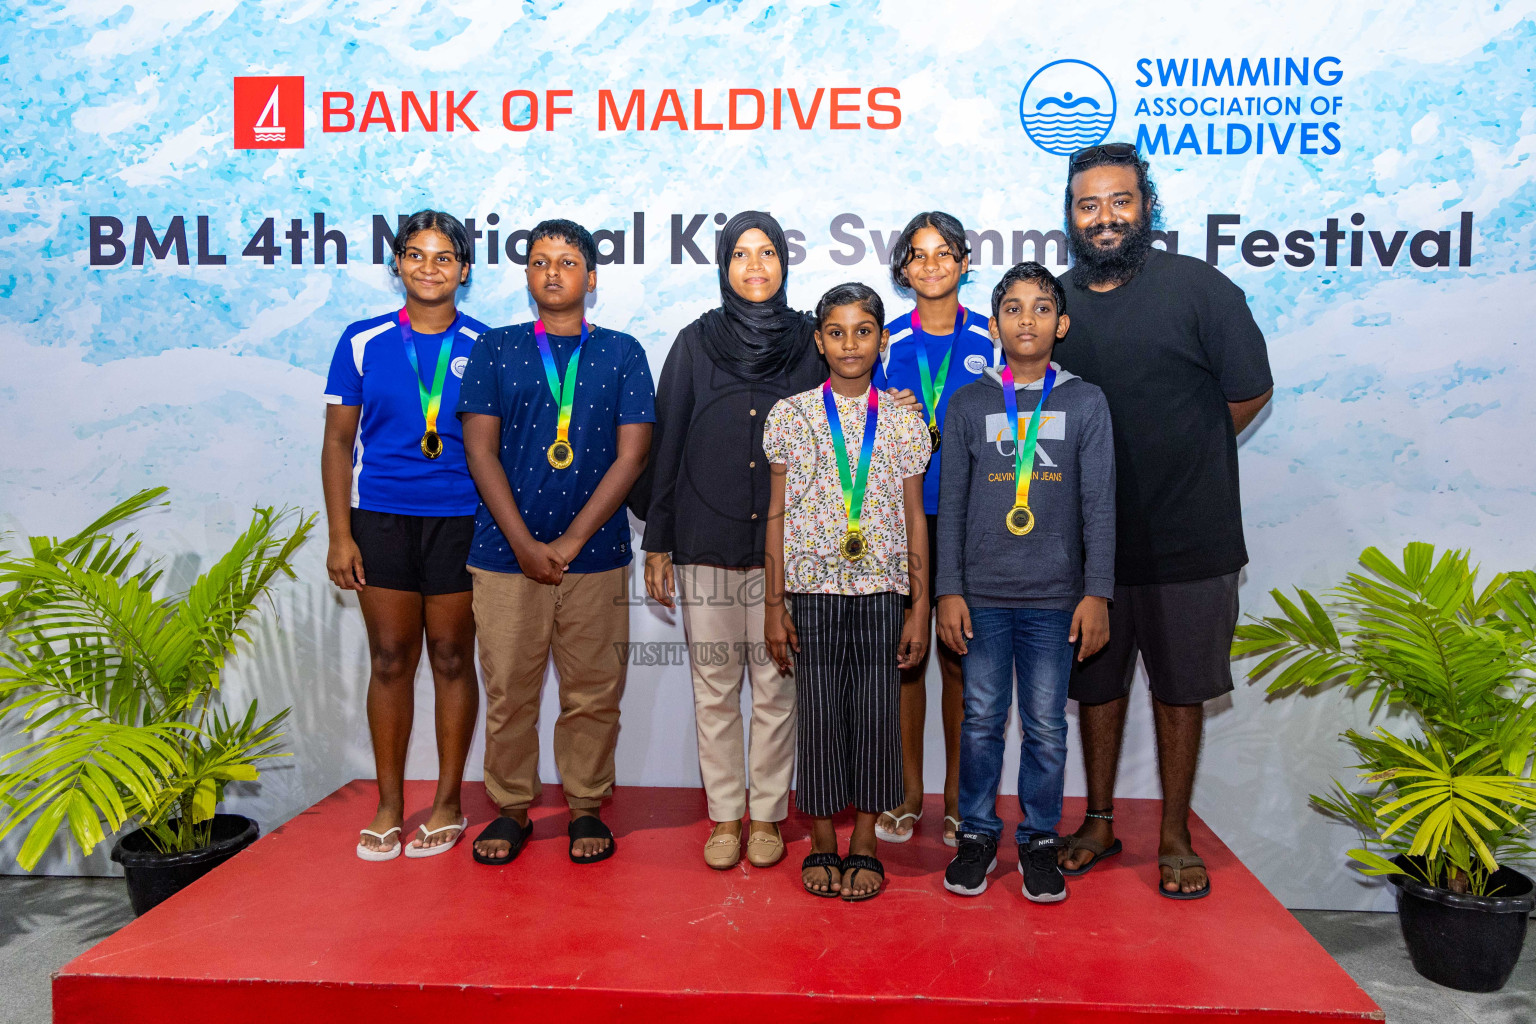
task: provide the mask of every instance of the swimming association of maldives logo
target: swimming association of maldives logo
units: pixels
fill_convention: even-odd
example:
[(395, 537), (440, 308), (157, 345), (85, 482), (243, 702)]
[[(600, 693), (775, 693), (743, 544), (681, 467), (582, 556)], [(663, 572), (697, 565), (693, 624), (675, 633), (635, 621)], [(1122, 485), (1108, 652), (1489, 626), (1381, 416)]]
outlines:
[(234, 148), (239, 149), (277, 149), (304, 148), (304, 76), (249, 76), (233, 78)]
[(1052, 62), (1037, 70), (1026, 83), (1020, 98), (1020, 118), (1026, 133), (1035, 144), (1048, 153), (1064, 156), (1082, 148), (1099, 144), (1108, 136), (1115, 119), (1117, 103), (1113, 87), (1106, 76), (1092, 64), (1076, 59), (1063, 59)]

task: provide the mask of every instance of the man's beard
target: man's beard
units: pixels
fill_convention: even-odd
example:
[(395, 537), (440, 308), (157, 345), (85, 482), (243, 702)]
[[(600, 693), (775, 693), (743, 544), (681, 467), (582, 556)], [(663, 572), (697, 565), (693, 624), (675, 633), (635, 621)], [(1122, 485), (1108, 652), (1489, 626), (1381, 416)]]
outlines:
[[(1073, 277), (1080, 286), (1091, 286), (1099, 284), (1123, 284), (1139, 272), (1152, 245), (1152, 233), (1149, 220), (1144, 217), (1134, 227), (1118, 221), (1109, 226), (1122, 240), (1114, 249), (1103, 250), (1074, 224), (1069, 224), (1069, 246), (1074, 263)], [(1100, 232), (1105, 229), (1096, 225), (1092, 230)]]

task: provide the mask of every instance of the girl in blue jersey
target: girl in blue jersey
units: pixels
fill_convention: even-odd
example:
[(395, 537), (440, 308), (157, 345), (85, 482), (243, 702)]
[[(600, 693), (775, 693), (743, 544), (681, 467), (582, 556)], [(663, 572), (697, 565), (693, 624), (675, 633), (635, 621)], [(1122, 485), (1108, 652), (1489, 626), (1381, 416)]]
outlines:
[[(924, 482), (924, 509), (928, 519), (929, 551), (912, 555), (924, 559), (920, 578), (928, 583), (925, 606), (932, 608), (936, 547), (940, 460), (937, 456), (949, 397), (962, 386), (979, 378), (988, 366), (997, 365), (999, 357), (989, 332), (987, 313), (967, 310), (960, 303), (960, 287), (969, 267), (969, 246), (963, 225), (949, 213), (933, 211), (918, 214), (908, 223), (891, 251), (890, 270), (897, 288), (914, 294), (915, 309), (888, 322), (891, 343), (875, 367), (873, 382), (877, 388), (909, 389), (922, 399), (922, 410), (934, 450)], [(927, 704), (925, 688), (927, 657), (902, 675), (901, 714), (905, 799), (878, 819), (875, 833), (883, 841), (901, 843), (910, 839), (923, 810), (923, 742)], [(958, 656), (943, 644), (933, 644), (940, 664), (943, 728), (946, 756), (943, 842), (955, 847), (958, 823), (959, 736), (963, 713), (962, 673)]]
[[(461, 379), (474, 341), (487, 327), (457, 310), (456, 295), (469, 278), (470, 240), (462, 223), (446, 213), (425, 209), (411, 216), (397, 234), (392, 271), (405, 287), (405, 307), (348, 325), (337, 346), (327, 381), (322, 473), (330, 537), (326, 568), (335, 586), (358, 593), (372, 657), (366, 709), (375, 756), (379, 801), (376, 815), (361, 832), (356, 855), (370, 861), (433, 856), (451, 850), (467, 824), (460, 807), (460, 785), (478, 709), (470, 577), (465, 567), (479, 498), (466, 464), (457, 409)], [(424, 637), (434, 679), (439, 778), (432, 810), (408, 843), (400, 834), (405, 817), (403, 772), (413, 715), (414, 681)]]

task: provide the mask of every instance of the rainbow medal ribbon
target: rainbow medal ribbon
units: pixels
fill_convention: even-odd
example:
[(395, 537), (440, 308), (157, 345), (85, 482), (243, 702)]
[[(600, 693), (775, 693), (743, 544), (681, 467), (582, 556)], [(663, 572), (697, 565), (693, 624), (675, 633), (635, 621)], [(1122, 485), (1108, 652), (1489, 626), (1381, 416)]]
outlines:
[(403, 308), (398, 313), (399, 329), (404, 342), (405, 351), (416, 381), (425, 423), (425, 430), (420, 442), (420, 449), (427, 459), (439, 458), (445, 448), (436, 427), (442, 403), (442, 396), (448, 369), (452, 359), (452, 348), (464, 314), (457, 314), (441, 343), (430, 389), (423, 382), (407, 309)]
[(567, 365), (563, 380), (556, 368), (554, 358), (548, 341), (546, 329), (541, 320), (535, 322), (534, 332), (549, 388), (558, 408), (557, 436), (547, 451), (547, 460), (554, 469), (561, 470), (569, 467), (574, 459), (574, 452), (569, 440), (574, 395), (581, 353), (590, 333), (587, 321), (582, 320), (580, 340)]
[(839, 545), (839, 552), (846, 559), (855, 563), (863, 558), (867, 548), (861, 527), (861, 513), (872, 458), (878, 419), (878, 393), (872, 384), (869, 388), (865, 424), (858, 464), (856, 472), (851, 469), (844, 435), (830, 378), (823, 384), (822, 393), (836, 458), (845, 506), (848, 516), (848, 527)]
[(936, 377), (931, 372), (926, 343), (927, 335), (923, 332), (918, 311), (914, 309), (911, 315), (911, 322), (928, 422), (928, 430), (933, 451), (938, 451), (941, 441), (941, 432), (938, 421), (938, 406), (943, 393), (953, 353), (966, 319), (966, 311), (962, 305), (958, 309), (954, 331)]
[(1018, 536), (1026, 535), (1034, 528), (1035, 518), (1029, 506), (1028, 498), (1043, 407), (1053, 388), (1057, 374), (1055, 367), (1048, 367), (1044, 378), (1040, 397), (1020, 444), (1019, 416), (1011, 367), (1005, 366), (1000, 374), (1003, 385), (1005, 408), (1015, 444), (1015, 465), (1016, 495), (1014, 505), (1005, 516), (1005, 525), (1010, 532)]

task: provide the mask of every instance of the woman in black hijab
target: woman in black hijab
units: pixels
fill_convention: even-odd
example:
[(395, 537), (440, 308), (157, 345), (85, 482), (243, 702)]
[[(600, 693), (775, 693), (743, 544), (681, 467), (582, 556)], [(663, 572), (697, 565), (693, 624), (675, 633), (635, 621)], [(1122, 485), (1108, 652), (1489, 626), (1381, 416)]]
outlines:
[(782, 228), (770, 214), (748, 210), (735, 216), (724, 227), (717, 244), (717, 269), (723, 306), (705, 313), (698, 321), (704, 351), (713, 362), (743, 380), (759, 382), (777, 379), (802, 363), (807, 350), (814, 349), (814, 319), (808, 314), (792, 310), (787, 303), (787, 268), (782, 260), (786, 245)]
[[(779, 672), (764, 644), (765, 549), (770, 469), (762, 448), (763, 423), (775, 401), (817, 387), (829, 373), (814, 343), (814, 318), (791, 309), (786, 300), (787, 248), (782, 226), (768, 213), (749, 211), (734, 216), (719, 234), (716, 255), (722, 304), (685, 327), (675, 339), (658, 381), (652, 449), (647, 474), (631, 493), (630, 509), (645, 520), (646, 588), (652, 598), (670, 609), (680, 604), (690, 652), (701, 773), (714, 826), (704, 848), (705, 863), (722, 870), (736, 865), (743, 851), (753, 866), (769, 867), (785, 855), (778, 824), (786, 817), (795, 757), (795, 692), (792, 678)], [(747, 757), (740, 703), (743, 673), (751, 682), (750, 764)], [(895, 395), (900, 403), (916, 406), (918, 400), (908, 390)], [(743, 844), (742, 817), (750, 812), (750, 832)]]
[[(787, 817), (796, 734), (794, 684), (768, 657), (763, 636), (765, 535), (770, 473), (762, 448), (763, 422), (776, 400), (816, 387), (829, 373), (814, 344), (812, 318), (787, 306), (787, 248), (782, 228), (768, 213), (748, 211), (731, 218), (718, 237), (717, 261), (722, 303), (680, 331), (659, 378), (649, 488), (637, 488), (645, 519), (646, 585), (651, 598), (672, 609), (680, 602), (690, 653), (701, 771), (714, 828), (704, 847), (705, 862), (718, 870), (735, 866), (743, 851), (754, 866), (769, 867), (785, 854), (778, 823)], [(747, 765), (740, 700), (743, 672), (751, 678), (751, 765)], [(743, 844), (742, 819), (747, 813), (749, 788), (751, 828)]]

